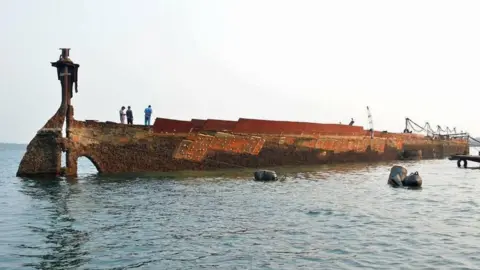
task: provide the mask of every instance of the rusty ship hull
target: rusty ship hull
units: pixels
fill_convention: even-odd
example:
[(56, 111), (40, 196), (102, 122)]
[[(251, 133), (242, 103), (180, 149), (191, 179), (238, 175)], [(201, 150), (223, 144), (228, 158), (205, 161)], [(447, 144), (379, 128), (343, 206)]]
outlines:
[[(444, 158), (450, 155), (469, 153), (468, 139), (463, 137), (456, 138), (446, 136), (435, 138), (409, 133), (372, 132), (359, 126), (250, 119), (241, 118), (236, 121), (212, 119), (193, 119), (189, 121), (161, 118), (156, 118), (152, 127), (147, 127), (89, 120), (81, 121), (74, 119), (74, 109), (71, 104), (73, 83), (76, 83), (78, 64), (74, 64), (68, 57), (68, 49), (63, 49), (61, 58), (51, 64), (56, 67), (62, 90), (62, 99), (59, 108), (30, 143), (18, 169), (17, 176), (62, 175), (77, 175), (77, 159), (82, 156), (90, 159), (100, 173), (161, 172), (191, 170), (211, 170), (231, 168), (264, 168), (291, 165), (309, 165), (344, 162), (367, 162), (397, 160), (413, 154), (413, 158)], [(62, 152), (66, 152), (66, 168), (61, 167)], [(62, 136), (62, 127), (66, 122), (66, 136)]]
[(73, 161), (82, 155), (90, 158), (100, 172), (110, 173), (156, 171), (201, 170), (213, 170), (221, 168), (235, 168), (239, 167), (258, 168), (292, 165), (309, 165), (344, 162), (362, 162), (394, 160), (405, 157), (405, 153), (422, 153), (417, 158), (444, 158), (452, 154), (468, 152), (468, 143), (461, 139), (435, 140), (412, 134), (384, 134), (377, 132), (372, 139), (370, 133), (361, 127), (340, 125), (246, 119), (235, 121), (213, 120), (203, 120), (182, 121), (171, 119), (157, 118), (152, 128), (146, 129), (141, 126), (130, 126), (111, 123), (101, 123), (93, 121), (74, 121), (71, 130), (71, 140), (68, 149), (78, 149), (71, 152)]

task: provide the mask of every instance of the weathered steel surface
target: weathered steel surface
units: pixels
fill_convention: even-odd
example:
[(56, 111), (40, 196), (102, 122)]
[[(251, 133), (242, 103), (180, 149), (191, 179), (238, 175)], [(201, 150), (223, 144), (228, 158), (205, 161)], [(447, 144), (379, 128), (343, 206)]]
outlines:
[[(412, 134), (395, 134), (375, 131), (374, 138), (370, 138), (370, 133), (358, 126), (249, 119), (242, 118), (237, 121), (231, 121), (215, 119), (194, 119), (187, 121), (163, 118), (157, 118), (152, 127), (118, 124), (110, 122), (84, 121), (75, 121), (73, 108), (70, 104), (72, 85), (76, 80), (78, 65), (70, 61), (68, 53), (53, 65), (57, 67), (58, 75), (62, 83), (62, 102), (57, 112), (31, 142), (19, 168), (18, 175), (34, 175), (38, 174), (57, 175), (61, 172), (61, 151), (65, 151), (67, 155), (65, 174), (74, 176), (77, 172), (77, 159), (82, 156), (90, 159), (100, 173), (194, 170), (214, 170), (220, 168), (251, 167), (251, 168), (290, 165), (317, 164), (339, 162), (356, 162), (390, 160), (404, 158), (405, 153), (421, 152), (421, 158), (442, 158), (446, 156), (461, 153), (468, 153), (468, 141), (459, 139), (434, 139)], [(65, 121), (67, 136), (63, 138), (60, 131)]]
[(250, 134), (254, 133), (263, 134), (334, 134), (351, 135), (364, 134), (365, 132), (362, 127), (336, 124), (325, 124), (301, 122), (279, 121), (248, 119), (240, 118), (233, 131), (235, 133), (245, 133)]
[(200, 162), (205, 159), (209, 152), (219, 151), (228, 152), (234, 154), (242, 154), (244, 153), (252, 155), (257, 155), (265, 140), (261, 138), (255, 138), (251, 137), (245, 138), (235, 136), (227, 137), (219, 135), (220, 136), (212, 136), (200, 134), (195, 134), (182, 141), (178, 147), (174, 152), (173, 159), (182, 159)]
[(154, 123), (153, 128), (154, 131), (158, 133), (189, 133), (193, 128), (194, 127), (192, 122), (190, 121), (184, 121), (171, 119), (161, 118), (157, 118)]
[(193, 119), (191, 120), (193, 127), (192, 131), (197, 131), (201, 130), (203, 126), (206, 121), (207, 120), (197, 119)]
[(237, 121), (232, 121), (213, 119), (207, 119), (201, 129), (201, 130), (206, 131), (216, 131), (231, 132), (235, 127), (237, 123)]
[[(404, 149), (419, 149), (423, 151), (422, 158), (439, 158), (456, 153), (463, 152), (468, 146), (463, 140), (435, 141), (408, 137), (402, 141), (398, 135), (391, 138), (376, 138), (333, 135), (328, 136), (322, 135), (315, 137), (272, 135), (262, 136), (219, 132), (204, 134), (200, 132), (182, 133), (156, 133), (139, 126), (132, 126), (110, 123), (74, 121), (71, 130), (72, 138), (68, 140), (72, 156), (85, 156), (91, 159), (100, 171), (106, 173), (156, 171), (197, 170), (213, 170), (219, 168), (252, 167), (252, 168), (285, 165), (317, 164), (339, 162), (354, 162), (392, 160), (400, 158)], [(443, 149), (434, 155), (433, 149)]]
[(17, 176), (22, 176), (43, 175), (47, 176), (60, 174), (61, 170), (61, 153), (62, 151), (60, 142), (62, 138), (62, 129), (66, 119), (71, 98), (72, 98), (72, 85), (77, 82), (77, 74), (79, 65), (72, 62), (69, 58), (69, 49), (62, 49), (62, 53), (58, 61), (50, 64), (57, 69), (57, 77), (61, 84), (61, 102), (57, 111), (37, 133), (27, 147), (27, 150), (21, 161), (17, 172)]

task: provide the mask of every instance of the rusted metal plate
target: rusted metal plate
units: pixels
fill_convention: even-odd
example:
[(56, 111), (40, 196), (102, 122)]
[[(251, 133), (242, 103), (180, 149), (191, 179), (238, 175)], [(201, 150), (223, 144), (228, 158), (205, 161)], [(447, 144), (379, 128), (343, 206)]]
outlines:
[(255, 155), (259, 152), (263, 144), (264, 140), (260, 138), (222, 137), (205, 136), (201, 134), (188, 136), (188, 143), (185, 139), (175, 152), (174, 158), (179, 159), (186, 159), (194, 161), (199, 161), (203, 160), (208, 152), (215, 151), (239, 154), (245, 153)]
[(208, 131), (220, 131), (227, 132), (232, 131), (237, 123), (237, 121), (220, 120), (216, 119), (207, 119), (201, 129), (201, 130)]
[(325, 133), (351, 135), (357, 133), (363, 133), (364, 131), (362, 127), (336, 124), (324, 124), (300, 122), (278, 121), (248, 119), (240, 118), (233, 131), (234, 133), (255, 134), (302, 134), (306, 135), (311, 134), (327, 134)]
[(172, 119), (162, 118), (156, 118), (153, 127), (154, 132), (159, 133), (165, 132), (168, 133), (188, 133), (193, 130), (193, 125), (191, 121), (185, 121)]

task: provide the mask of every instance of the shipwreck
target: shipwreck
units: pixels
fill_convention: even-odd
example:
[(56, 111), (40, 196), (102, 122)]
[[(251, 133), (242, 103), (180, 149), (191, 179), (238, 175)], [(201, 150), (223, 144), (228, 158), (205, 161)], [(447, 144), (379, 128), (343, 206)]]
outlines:
[[(405, 158), (429, 159), (444, 158), (450, 155), (469, 153), (468, 134), (455, 132), (422, 134), (414, 134), (407, 128), (401, 133), (381, 132), (352, 125), (263, 120), (241, 118), (236, 121), (212, 119), (193, 119), (189, 121), (161, 118), (156, 118), (152, 126), (128, 125), (110, 122), (100, 122), (91, 120), (79, 121), (74, 118), (74, 108), (71, 103), (73, 91), (77, 92), (77, 87), (79, 64), (74, 63), (69, 56), (70, 49), (61, 49), (61, 54), (58, 60), (50, 64), (56, 68), (57, 77), (61, 85), (61, 102), (57, 111), (36, 134), (28, 145), (17, 172), (17, 176), (75, 176), (77, 172), (77, 158), (86, 156), (94, 165), (99, 173), (114, 173), (195, 170), (210, 170), (241, 167), (245, 168), (263, 168), (288, 165), (308, 165), (343, 162), (368, 162), (393, 160)], [(66, 167), (61, 166), (63, 153), (65, 153)], [(414, 127), (407, 117), (407, 125)], [(65, 124), (65, 135), (61, 132)]]

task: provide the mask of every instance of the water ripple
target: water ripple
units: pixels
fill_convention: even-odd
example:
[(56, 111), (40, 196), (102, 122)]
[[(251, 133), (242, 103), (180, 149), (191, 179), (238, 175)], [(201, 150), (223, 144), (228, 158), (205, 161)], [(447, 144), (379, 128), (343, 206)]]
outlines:
[(79, 163), (85, 172), (76, 180), (59, 179), (50, 181), (23, 180), (13, 177), (23, 151), (0, 151), (0, 215), (0, 268), (5, 269), (246, 269), (359, 269), (478, 269), (480, 265), (480, 210), (478, 170), (457, 169), (455, 164), (447, 160), (403, 163), (411, 171), (419, 171), (424, 180), (424, 188), (417, 190), (393, 189), (385, 184), (392, 163), (376, 164), (352, 164), (299, 168), (283, 168), (276, 171), (285, 178), (281, 182), (265, 183), (251, 181), (251, 171), (226, 173), (221, 176), (167, 176), (99, 177), (89, 171), (88, 164)]

